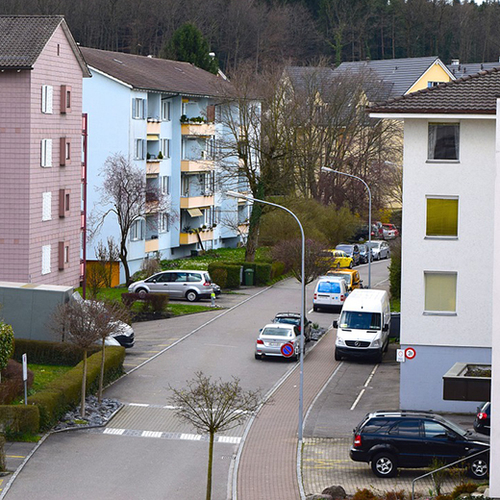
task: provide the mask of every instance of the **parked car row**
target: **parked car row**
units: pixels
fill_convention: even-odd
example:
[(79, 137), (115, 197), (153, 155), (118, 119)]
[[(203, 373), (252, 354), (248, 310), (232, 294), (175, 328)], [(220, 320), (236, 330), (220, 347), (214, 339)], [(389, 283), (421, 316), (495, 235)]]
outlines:
[[(372, 222), (371, 234), (371, 238), (376, 239), (380, 239), (391, 240), (396, 238), (400, 236), (400, 232), (398, 228), (393, 224), (387, 223), (385, 224), (379, 221)], [(355, 241), (369, 240), (369, 235), (368, 224), (363, 226), (359, 227), (353, 237), (354, 242)]]

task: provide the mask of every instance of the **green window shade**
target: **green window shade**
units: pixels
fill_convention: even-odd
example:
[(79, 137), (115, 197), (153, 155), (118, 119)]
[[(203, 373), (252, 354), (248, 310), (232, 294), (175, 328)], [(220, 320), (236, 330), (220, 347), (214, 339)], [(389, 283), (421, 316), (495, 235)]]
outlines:
[(425, 311), (456, 312), (456, 297), (457, 273), (425, 273)]
[(433, 199), (427, 198), (427, 226), (426, 234), (429, 236), (458, 236), (458, 199)]

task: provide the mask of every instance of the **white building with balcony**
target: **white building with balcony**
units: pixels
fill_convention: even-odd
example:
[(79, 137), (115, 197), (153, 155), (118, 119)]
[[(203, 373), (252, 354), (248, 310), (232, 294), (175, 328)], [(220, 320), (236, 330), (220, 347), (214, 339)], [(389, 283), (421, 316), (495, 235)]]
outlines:
[[(153, 207), (131, 230), (127, 240), (130, 272), (139, 270), (145, 258), (156, 255), (163, 259), (182, 257), (203, 250), (236, 246), (242, 233), (236, 228), (223, 223), (232, 217), (237, 220), (239, 210), (237, 200), (224, 197), (223, 192), (239, 184), (236, 176), (233, 181), (219, 175), (219, 150), (221, 144), (227, 144), (232, 139), (224, 136), (226, 128), (216, 119), (221, 116), (217, 107), (224, 101), (229, 85), (226, 81), (189, 63), (159, 59), (87, 48), (81, 48), (93, 77), (85, 82), (83, 93), (83, 107), (89, 118), (88, 159), (88, 213), (96, 209), (101, 198), (99, 173), (107, 158), (119, 152), (144, 170), (148, 185), (162, 190), (169, 200), (169, 213), (160, 212)], [(93, 252), (99, 240), (105, 242), (110, 235), (119, 242), (119, 227), (115, 218), (108, 216), (96, 237), (91, 242), (88, 249), (88, 261), (96, 258)], [(235, 157), (223, 160), (236, 166), (239, 160)]]

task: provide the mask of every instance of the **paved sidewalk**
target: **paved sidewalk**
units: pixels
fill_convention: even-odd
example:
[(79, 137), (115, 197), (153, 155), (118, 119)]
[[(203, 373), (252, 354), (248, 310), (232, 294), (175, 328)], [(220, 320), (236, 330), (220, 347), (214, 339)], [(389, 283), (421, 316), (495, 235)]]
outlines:
[[(282, 500), (300, 499), (297, 477), (297, 444), (299, 385), (299, 368), (297, 368), (279, 388), (275, 393), (270, 404), (265, 405), (254, 422), (247, 437), (240, 460), (237, 485), (238, 499), (245, 500), (261, 500), (265, 499)], [(306, 357), (304, 361), (304, 397), (303, 406), (305, 412), (335, 369), (338, 363), (333, 360), (334, 336), (330, 331), (324, 337)]]

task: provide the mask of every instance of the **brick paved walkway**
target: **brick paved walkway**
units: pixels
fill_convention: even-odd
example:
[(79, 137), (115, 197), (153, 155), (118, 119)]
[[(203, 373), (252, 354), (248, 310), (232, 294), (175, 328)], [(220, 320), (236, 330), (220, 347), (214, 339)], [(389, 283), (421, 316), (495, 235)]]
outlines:
[[(273, 402), (263, 407), (251, 428), (244, 445), (238, 470), (238, 483), (237, 488), (239, 500), (289, 500), (300, 499), (296, 468), (297, 458), (298, 405), (299, 399), (299, 371), (298, 367), (276, 392), (272, 398)], [(333, 358), (334, 346), (334, 336), (330, 330), (304, 360), (304, 370), (303, 407), (305, 413), (317, 394), (322, 388), (338, 364)]]

